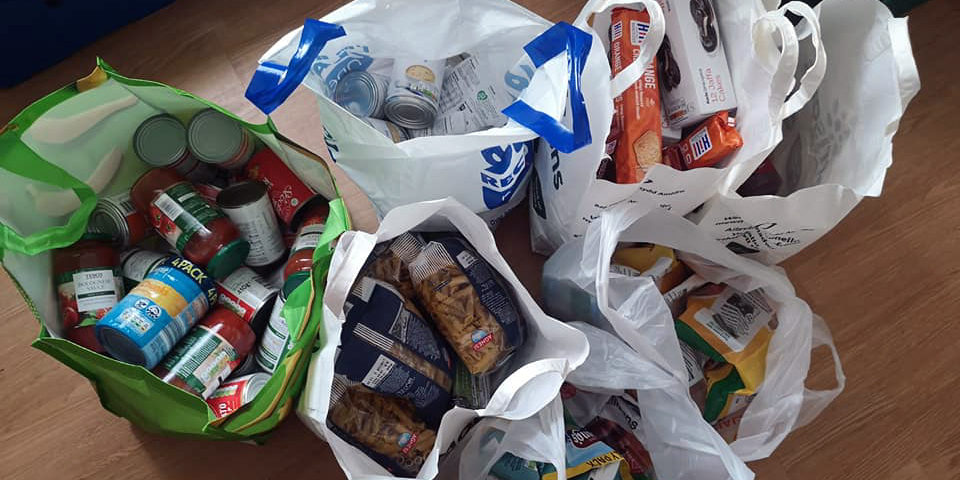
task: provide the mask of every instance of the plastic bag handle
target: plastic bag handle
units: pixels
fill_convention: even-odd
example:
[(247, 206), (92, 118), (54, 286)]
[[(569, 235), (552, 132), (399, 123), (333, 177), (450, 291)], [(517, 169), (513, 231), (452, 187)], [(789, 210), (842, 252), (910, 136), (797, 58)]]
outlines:
[(340, 26), (308, 18), (304, 22), (298, 47), (290, 61), (286, 66), (268, 62), (263, 63), (258, 66), (252, 77), (244, 96), (262, 111), (268, 115), (287, 99), (308, 74), (313, 61), (322, 50), (328, 41), (346, 35), (345, 30)]
[(502, 113), (542, 137), (561, 152), (570, 153), (592, 142), (588, 116), (581, 87), (581, 77), (591, 48), (593, 37), (587, 33), (565, 22), (559, 22), (525, 45), (524, 49), (537, 69), (549, 60), (563, 53), (567, 53), (569, 74), (569, 90), (573, 130), (568, 129), (558, 120), (532, 107), (522, 100), (518, 100), (504, 109)]
[(818, 16), (810, 6), (798, 1), (791, 1), (776, 11), (785, 16), (788, 11), (802, 17), (806, 23), (806, 27), (810, 29), (810, 39), (816, 52), (814, 63), (805, 71), (800, 80), (798, 88), (786, 100), (781, 109), (780, 118), (785, 119), (800, 110), (812, 97), (821, 83), (825, 75), (827, 66), (827, 55), (821, 41), (821, 30)]
[(796, 429), (808, 424), (822, 412), (841, 392), (845, 386), (845, 377), (838, 352), (834, 344), (828, 327), (823, 319), (814, 313), (812, 325), (812, 337), (811, 352), (820, 346), (825, 346), (830, 349), (834, 364), (836, 384), (834, 388), (823, 390), (804, 389), (803, 402), (801, 409), (796, 421)]

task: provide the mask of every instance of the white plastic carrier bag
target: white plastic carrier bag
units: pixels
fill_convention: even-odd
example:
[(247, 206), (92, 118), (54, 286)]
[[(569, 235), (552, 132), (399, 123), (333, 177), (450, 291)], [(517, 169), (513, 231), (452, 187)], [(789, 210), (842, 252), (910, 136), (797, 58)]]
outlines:
[[(573, 25), (591, 34), (594, 40), (581, 79), (581, 87), (591, 130), (592, 144), (568, 154), (545, 141), (535, 156), (535, 176), (531, 183), (531, 234), (534, 251), (548, 254), (568, 240), (579, 238), (603, 210), (620, 203), (636, 203), (661, 207), (679, 215), (686, 215), (716, 193), (727, 176), (743, 171), (748, 175), (761, 163), (782, 139), (781, 121), (806, 103), (822, 78), (827, 59), (819, 44), (817, 20), (809, 6), (800, 2), (790, 2), (780, 9), (768, 12), (758, 0), (713, 0), (716, 26), (719, 31), (737, 101), (735, 117), (743, 145), (723, 161), (724, 168), (699, 168), (681, 171), (666, 165), (654, 165), (639, 184), (619, 184), (597, 178), (613, 116), (613, 100), (639, 79), (658, 51), (665, 33), (663, 6), (665, 0), (632, 2), (609, 0), (590, 0)], [(636, 61), (612, 79), (608, 57), (611, 8), (621, 4), (645, 7), (650, 15), (650, 24)], [(786, 17), (788, 11), (802, 16), (801, 26), (815, 32), (810, 37), (815, 60), (795, 80), (800, 47), (795, 28)], [(562, 123), (569, 126), (574, 118), (568, 115)]]
[[(343, 326), (347, 316), (346, 300), (376, 245), (412, 231), (426, 222), (442, 219), (466, 240), (479, 257), (501, 276), (525, 322), (525, 341), (516, 349), (503, 369), (502, 379), (483, 408), (473, 409), (453, 407), (444, 414), (436, 432), (436, 440), (428, 455), (417, 460), (418, 478), (432, 478), (437, 475), (439, 459), (472, 421), (482, 417), (494, 417), (509, 420), (525, 419), (541, 411), (557, 394), (566, 376), (586, 359), (588, 347), (585, 337), (575, 329), (543, 313), (498, 251), (493, 237), (483, 220), (452, 198), (401, 206), (387, 213), (376, 233), (348, 232), (339, 240), (335, 250), (324, 296), (324, 318), (323, 345), (312, 357), (298, 414), (308, 427), (327, 441), (348, 478), (393, 478), (387, 469), (328, 428), (335, 364)], [(400, 437), (410, 440), (410, 435)]]
[[(245, 95), (265, 113), (270, 113), (302, 83), (315, 92), (330, 155), (370, 198), (381, 216), (394, 207), (414, 202), (453, 197), (492, 223), (525, 198), (538, 136), (545, 135), (568, 152), (589, 142), (585, 113), (578, 114), (583, 123), (568, 129), (558, 124), (571, 95), (578, 99), (579, 77), (591, 37), (565, 23), (554, 24), (508, 0), (475, 0), (468, 2), (444, 0), (355, 0), (318, 20), (308, 19), (303, 26), (284, 36), (264, 54)], [(390, 77), (396, 58), (415, 58), (441, 62), (465, 55), (474, 63), (473, 80), (461, 89), (490, 104), (486, 115), (496, 117), (488, 129), (462, 134), (440, 134), (413, 138), (397, 142), (330, 99), (340, 79), (349, 73), (362, 71)], [(520, 119), (527, 125), (546, 125), (535, 132), (511, 119)], [(446, 72), (454, 68), (449, 62)]]
[[(763, 379), (739, 421), (735, 440), (729, 446), (744, 462), (768, 457), (791, 431), (812, 421), (842, 390), (845, 382), (837, 353), (825, 323), (797, 295), (783, 271), (737, 255), (688, 220), (653, 206), (621, 205), (608, 210), (589, 226), (584, 238), (567, 243), (549, 259), (544, 268), (542, 290), (547, 311), (561, 320), (585, 320), (620, 337), (646, 360), (664, 371), (650, 370), (651, 382), (666, 372), (671, 378), (661, 378), (664, 387), (649, 389), (650, 403), (643, 402), (642, 413), (662, 428), (651, 428), (650, 436), (670, 447), (650, 446), (655, 470), (675, 472), (678, 478), (685, 478), (684, 469), (697, 466), (676, 464), (696, 453), (706, 462), (722, 462), (731, 475), (740, 470), (723, 455), (723, 449), (702, 432), (708, 426), (687, 392), (689, 375), (677, 334), (678, 324), (664, 296), (649, 276), (632, 276), (611, 271), (611, 261), (619, 242), (645, 242), (674, 249), (678, 258), (706, 283), (725, 284), (740, 292), (754, 292), (760, 288), (776, 320), (767, 348)], [(805, 388), (813, 348), (826, 345), (833, 355), (837, 385), (830, 390), (816, 391)]]
[[(777, 195), (742, 197), (736, 192), (751, 172), (743, 170), (726, 178), (718, 195), (692, 218), (721, 242), (738, 252), (765, 263), (778, 263), (805, 248), (833, 228), (866, 196), (880, 196), (886, 171), (892, 163), (893, 139), (908, 104), (919, 90), (920, 82), (911, 47), (906, 18), (894, 18), (885, 5), (878, 0), (825, 0), (814, 9), (819, 19), (822, 45), (829, 56), (829, 64), (819, 88), (807, 105), (783, 122), (784, 139), (770, 157), (782, 180)], [(806, 64), (812, 60), (804, 50), (799, 62)]]

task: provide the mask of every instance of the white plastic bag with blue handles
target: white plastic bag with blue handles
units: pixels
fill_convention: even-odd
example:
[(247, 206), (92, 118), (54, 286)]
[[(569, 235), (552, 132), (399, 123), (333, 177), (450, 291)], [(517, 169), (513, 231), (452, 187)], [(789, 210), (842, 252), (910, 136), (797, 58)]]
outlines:
[[(892, 163), (893, 138), (908, 104), (918, 91), (920, 83), (911, 48), (906, 18), (894, 18), (885, 5), (877, 0), (826, 0), (817, 6), (814, 13), (819, 19), (822, 44), (831, 59), (818, 90), (806, 106), (784, 121), (784, 139), (770, 158), (784, 181), (777, 195), (742, 198), (735, 192), (752, 172), (743, 170), (727, 177), (717, 196), (692, 218), (719, 240), (739, 252), (764, 263), (777, 263), (802, 250), (833, 228), (866, 196), (880, 196), (886, 171)], [(810, 55), (804, 54), (800, 59), (803, 64), (811, 62)]]
[[(263, 55), (245, 96), (268, 114), (286, 99), (301, 82), (316, 93), (326, 140), (331, 156), (368, 196), (381, 216), (396, 206), (452, 196), (491, 223), (525, 198), (538, 136), (544, 135), (566, 152), (588, 143), (590, 131), (583, 114), (575, 126), (567, 129), (555, 121), (563, 116), (569, 92), (573, 100), (572, 112), (578, 112), (578, 78), (592, 38), (564, 22), (556, 25), (508, 0), (355, 0), (318, 20), (308, 19), (304, 26), (284, 36)], [(468, 134), (412, 138), (397, 144), (331, 100), (328, 95), (345, 72), (377, 69), (385, 60), (400, 57), (443, 59), (467, 52), (482, 64), (484, 77), (516, 100), (502, 112), (510, 119), (505, 126)], [(526, 125), (541, 125), (535, 132), (512, 119), (518, 119)]]
[[(653, 424), (646, 431), (655, 471), (671, 473), (665, 478), (715, 478), (705, 473), (712, 468), (738, 479), (743, 467), (730, 459), (730, 450), (745, 462), (768, 457), (791, 431), (812, 421), (842, 390), (846, 381), (827, 326), (797, 294), (783, 271), (737, 255), (688, 220), (651, 205), (618, 205), (602, 213), (588, 228), (584, 237), (564, 245), (544, 264), (542, 294), (547, 312), (562, 320), (582, 320), (614, 333), (654, 367), (636, 376), (644, 393), (639, 397), (641, 412)], [(726, 283), (743, 292), (762, 288), (777, 312), (778, 324), (768, 349), (765, 379), (741, 420), (737, 439), (728, 447), (706, 422), (688, 394), (686, 370), (675, 329), (674, 318), (657, 286), (648, 277), (626, 277), (610, 271), (611, 257), (619, 242), (651, 242), (675, 249), (679, 258), (709, 282)], [(827, 346), (833, 355), (837, 386), (824, 391), (805, 388), (813, 348)], [(586, 381), (581, 373), (574, 374), (569, 381)], [(591, 366), (590, 357), (581, 368)]]
[[(816, 17), (808, 6), (800, 2), (790, 2), (781, 9), (768, 12), (758, 0), (712, 0), (738, 103), (736, 120), (745, 144), (727, 159), (724, 168), (701, 168), (681, 172), (665, 165), (655, 165), (640, 184), (619, 184), (596, 178), (613, 114), (613, 99), (638, 80), (657, 52), (664, 34), (664, 22), (661, 6), (666, 0), (590, 0), (573, 25), (591, 34), (594, 40), (580, 81), (593, 143), (569, 154), (547, 140), (535, 155), (535, 176), (531, 183), (531, 234), (534, 251), (550, 253), (567, 241), (582, 236), (590, 223), (597, 219), (603, 210), (621, 203), (654, 205), (684, 216), (716, 193), (726, 177), (740, 171), (753, 172), (782, 139), (781, 120), (803, 106), (817, 88), (826, 65), (826, 57), (818, 42), (819, 35), (810, 35), (814, 61), (795, 80), (800, 47), (795, 28), (786, 18), (787, 11), (803, 16), (802, 27), (817, 30)], [(618, 5), (644, 7), (650, 12), (651, 22), (638, 59), (612, 79), (607, 52), (611, 9)], [(569, 115), (562, 122), (567, 125), (576, 118)], [(592, 26), (587, 23), (593, 14)]]

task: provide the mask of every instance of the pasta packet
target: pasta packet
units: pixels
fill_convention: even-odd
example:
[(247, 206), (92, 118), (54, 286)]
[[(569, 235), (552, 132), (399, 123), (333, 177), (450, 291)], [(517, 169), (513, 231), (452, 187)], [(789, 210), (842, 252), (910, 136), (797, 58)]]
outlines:
[[(565, 435), (566, 459), (565, 467), (567, 478), (577, 480), (581, 474), (584, 478), (612, 480), (618, 478), (628, 480), (632, 478), (623, 456), (601, 440), (588, 430), (575, 427), (568, 427)], [(548, 463), (543, 463), (540, 471), (542, 480), (557, 480), (558, 474), (555, 466)]]
[(387, 282), (397, 289), (405, 298), (412, 299), (416, 296), (409, 274), (409, 263), (421, 252), (424, 242), (419, 236), (409, 233), (404, 233), (390, 241), (380, 243), (375, 247), (362, 271), (360, 276), (367, 276)]
[(453, 359), (445, 342), (422, 316), (399, 292), (386, 282), (369, 277), (364, 277), (355, 283), (344, 305), (346, 320), (342, 328), (340, 349), (334, 368), (335, 373), (384, 395), (404, 398), (412, 402), (418, 415), (433, 427), (438, 426), (443, 415), (449, 407), (454, 375)]
[(498, 274), (462, 239), (451, 237), (429, 242), (410, 265), (410, 273), (419, 300), (432, 318), (438, 328), (472, 375), (482, 375), (491, 372), (504, 364), (525, 339), (525, 322), (511, 294)]
[(745, 410), (755, 395), (755, 390), (746, 388), (737, 370), (730, 364), (722, 364), (705, 371), (707, 393), (704, 409), (704, 419), (715, 426), (720, 420), (728, 418), (740, 411)]
[(622, 246), (615, 251), (611, 260), (610, 272), (632, 277), (649, 275), (662, 293), (669, 291), (690, 276), (690, 272), (686, 265), (677, 260), (674, 250), (663, 246), (645, 243), (635, 243)]
[(436, 440), (436, 432), (414, 416), (412, 403), (406, 399), (381, 395), (340, 375), (335, 375), (333, 381), (327, 423), (329, 429), (344, 440), (362, 451), (379, 464), (395, 475), (415, 476), (431, 451)]

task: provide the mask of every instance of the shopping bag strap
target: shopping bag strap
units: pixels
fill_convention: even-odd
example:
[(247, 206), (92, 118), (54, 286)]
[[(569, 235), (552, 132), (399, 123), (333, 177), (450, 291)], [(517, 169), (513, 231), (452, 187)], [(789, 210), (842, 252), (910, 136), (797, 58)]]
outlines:
[(827, 58), (825, 49), (822, 44), (819, 17), (809, 5), (798, 1), (791, 1), (776, 11), (785, 16), (789, 12), (802, 17), (804, 22), (803, 28), (809, 30), (809, 37), (815, 52), (815, 57), (814, 61), (803, 74), (800, 79), (798, 88), (787, 96), (779, 117), (785, 119), (798, 111), (811, 99), (821, 83), (825, 75), (827, 66)]
[(812, 325), (812, 339), (811, 352), (822, 345), (829, 348), (834, 366), (834, 372), (836, 384), (833, 388), (822, 390), (804, 389), (803, 403), (795, 424), (795, 428), (799, 428), (808, 424), (822, 412), (842, 391), (845, 386), (845, 375), (842, 368), (840, 358), (831, 336), (829, 329), (824, 320), (819, 316), (814, 314)]
[(290, 61), (287, 65), (265, 62), (259, 65), (250, 81), (244, 96), (266, 114), (270, 114), (291, 95), (307, 75), (314, 60), (328, 41), (347, 35), (341, 26), (307, 18), (304, 23), (298, 47)]
[(536, 133), (561, 152), (570, 153), (592, 142), (589, 122), (581, 86), (581, 79), (593, 39), (591, 35), (565, 22), (559, 22), (527, 44), (524, 49), (536, 68), (540, 68), (544, 63), (563, 53), (567, 53), (569, 72), (569, 95), (573, 130), (564, 126), (561, 121), (535, 109), (522, 100), (518, 100), (501, 111), (504, 115)]

